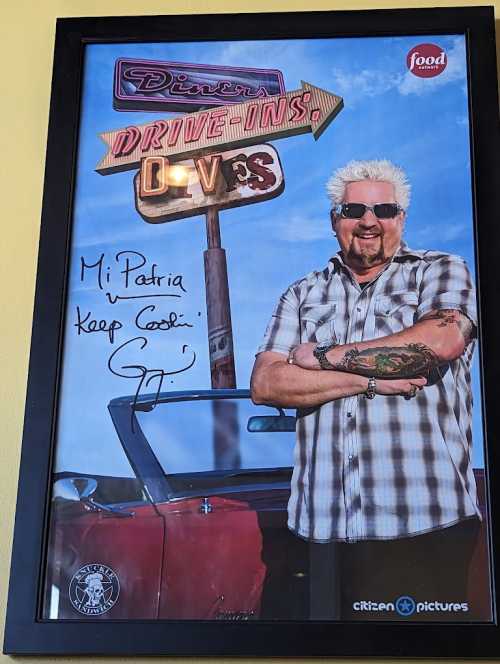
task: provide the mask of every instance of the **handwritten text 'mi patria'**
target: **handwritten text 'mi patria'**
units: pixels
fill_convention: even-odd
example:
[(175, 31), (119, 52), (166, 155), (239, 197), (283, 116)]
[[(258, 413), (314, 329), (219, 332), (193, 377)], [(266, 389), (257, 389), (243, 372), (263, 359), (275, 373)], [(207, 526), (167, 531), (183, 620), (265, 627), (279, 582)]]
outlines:
[[(113, 271), (113, 262), (106, 261), (103, 252), (95, 262), (88, 261), (82, 256), (80, 260), (80, 281), (84, 282), (92, 279), (95, 286), (104, 291), (109, 304), (115, 304), (118, 300), (157, 297), (181, 297), (182, 293), (187, 293), (183, 283), (183, 275), (177, 274), (159, 275), (157, 271), (158, 265), (154, 263), (148, 263), (147, 259), (142, 253), (130, 250), (117, 252), (114, 257), (114, 261), (117, 265)], [(140, 295), (133, 295), (125, 294), (119, 295), (110, 293), (113, 285), (125, 290), (134, 286), (138, 287), (149, 286), (171, 289), (175, 292), (161, 293), (150, 292)]]

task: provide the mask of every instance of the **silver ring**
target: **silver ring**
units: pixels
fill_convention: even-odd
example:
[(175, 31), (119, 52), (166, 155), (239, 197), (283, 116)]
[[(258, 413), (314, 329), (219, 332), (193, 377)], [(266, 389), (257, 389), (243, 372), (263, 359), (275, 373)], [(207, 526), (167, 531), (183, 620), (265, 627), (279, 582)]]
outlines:
[(291, 365), (293, 365), (295, 362), (294, 353), (296, 349), (296, 346), (294, 346), (290, 351), (287, 359), (287, 363)]

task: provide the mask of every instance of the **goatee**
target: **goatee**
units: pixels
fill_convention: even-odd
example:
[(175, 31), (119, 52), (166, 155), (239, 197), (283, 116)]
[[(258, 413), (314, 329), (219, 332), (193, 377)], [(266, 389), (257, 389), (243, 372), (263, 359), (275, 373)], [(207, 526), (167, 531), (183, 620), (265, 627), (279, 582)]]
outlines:
[(352, 262), (357, 263), (363, 267), (368, 268), (376, 264), (384, 263), (388, 260), (386, 255), (385, 255), (383, 242), (381, 238), (379, 250), (375, 253), (368, 254), (356, 252), (353, 248), (353, 241), (350, 245), (347, 256)]

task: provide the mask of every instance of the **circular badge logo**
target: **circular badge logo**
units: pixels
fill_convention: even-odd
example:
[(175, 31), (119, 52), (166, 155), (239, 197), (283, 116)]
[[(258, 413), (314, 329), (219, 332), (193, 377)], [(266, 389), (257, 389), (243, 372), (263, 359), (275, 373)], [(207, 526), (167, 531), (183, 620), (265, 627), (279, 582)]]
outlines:
[(418, 77), (429, 78), (437, 76), (443, 72), (447, 65), (447, 56), (444, 50), (440, 47), (434, 44), (424, 43), (416, 46), (410, 50), (407, 56), (407, 66), (411, 73)]
[(105, 565), (96, 563), (83, 566), (73, 575), (69, 587), (69, 597), (72, 605), (78, 612), (90, 616), (103, 614), (111, 609), (117, 602), (120, 590), (120, 586), (118, 578), (115, 572), (109, 567)]
[(405, 617), (409, 616), (413, 614), (416, 608), (416, 604), (412, 597), (408, 596), (401, 596), (396, 600), (395, 605), (396, 610), (398, 614)]

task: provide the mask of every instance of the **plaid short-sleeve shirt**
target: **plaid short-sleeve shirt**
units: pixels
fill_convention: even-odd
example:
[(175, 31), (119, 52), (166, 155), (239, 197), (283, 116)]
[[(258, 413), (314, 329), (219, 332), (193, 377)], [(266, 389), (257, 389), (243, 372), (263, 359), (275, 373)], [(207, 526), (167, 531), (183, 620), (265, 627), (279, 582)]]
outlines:
[[(472, 432), (471, 428), (472, 402), (470, 368), (474, 347), (471, 341), (461, 357), (431, 372), (428, 384), (411, 401), (399, 396), (376, 396), (372, 401), (361, 395), (338, 399), (317, 408), (297, 410), (297, 432), (288, 525), (297, 535), (314, 541), (380, 539), (398, 538), (438, 529), (475, 515), (480, 517), (471, 462)], [(477, 326), (475, 289), (465, 261), (460, 257), (435, 251), (412, 251), (403, 243), (390, 264), (362, 290), (338, 253), (322, 272), (313, 272), (291, 285), (282, 296), (274, 312), (258, 352), (271, 351), (286, 354), (299, 343), (332, 339), (341, 344), (360, 342), (390, 335), (409, 327), (432, 309), (453, 309), (461, 311)]]

